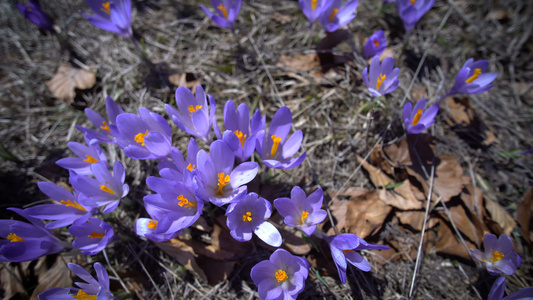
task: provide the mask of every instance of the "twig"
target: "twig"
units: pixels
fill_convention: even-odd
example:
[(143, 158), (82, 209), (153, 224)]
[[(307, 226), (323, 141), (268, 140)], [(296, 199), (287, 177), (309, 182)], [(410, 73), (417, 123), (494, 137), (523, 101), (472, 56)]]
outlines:
[(138, 262), (143, 270), (146, 274), (153, 285), (157, 292), (161, 298), (161, 299), (165, 299), (165, 298), (160, 290), (158, 286), (150, 275), (150, 274), (141, 261), (139, 257), (134, 250), (128, 243), (127, 245), (126, 245), (128, 249), (132, 254)]
[(132, 294), (131, 293), (115, 270), (112, 266), (108, 258), (106, 250), (105, 251), (105, 247), (103, 251), (104, 257), (109, 268), (112, 272), (116, 278), (117, 278), (121, 285), (128, 294)]

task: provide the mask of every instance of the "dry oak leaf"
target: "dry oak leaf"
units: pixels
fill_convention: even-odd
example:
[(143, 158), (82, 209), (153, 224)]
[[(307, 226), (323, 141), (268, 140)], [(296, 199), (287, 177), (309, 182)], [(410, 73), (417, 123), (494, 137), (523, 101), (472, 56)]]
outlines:
[(359, 236), (363, 239), (378, 232), (383, 225), (392, 208), (383, 201), (379, 199), (378, 191), (369, 191), (361, 196), (353, 197), (348, 201), (347, 205), (345, 225), (346, 232), (353, 233)]
[(400, 185), (396, 186), (392, 190), (384, 189), (379, 190), (379, 199), (391, 206), (395, 207), (401, 210), (412, 210), (421, 209), (423, 206), (421, 201), (417, 197), (413, 191), (417, 187), (412, 186), (409, 180), (404, 180)]
[(91, 69), (87, 70), (73, 67), (67, 64), (61, 64), (54, 76), (50, 80), (45, 83), (48, 88), (56, 98), (63, 100), (70, 104), (76, 95), (75, 90), (76, 88), (82, 90), (92, 88), (96, 82), (95, 70)]
[(179, 263), (186, 269), (199, 276), (202, 281), (207, 282), (208, 278), (202, 269), (198, 264), (196, 260), (197, 255), (192, 247), (180, 240), (175, 238), (167, 242), (154, 242), (154, 244), (166, 253), (173, 258)]
[[(421, 231), (422, 229), (425, 215), (425, 211), (398, 211), (395, 215), (397, 216), (401, 224), (410, 226), (413, 230)], [(439, 222), (434, 218), (430, 217), (426, 224), (426, 230), (434, 227)]]
[(516, 223), (512, 216), (500, 205), (495, 201), (487, 197), (484, 197), (485, 207), (489, 214), (491, 219), (495, 222), (502, 228), (504, 233), (510, 236), (512, 231), (516, 224)]
[(54, 265), (43, 274), (39, 277), (39, 283), (35, 289), (32, 294), (31, 299), (36, 299), (39, 294), (51, 288), (57, 288), (55, 287), (64, 288), (68, 288), (72, 286), (72, 280), (71, 276), (70, 271), (62, 257), (58, 256)]
[(533, 241), (533, 188), (530, 188), (526, 193), (522, 202), (517, 205), (516, 216), (517, 221), (520, 225), (523, 238), (530, 243)]
[(435, 247), (436, 252), (438, 253), (460, 257), (466, 259), (471, 259), (470, 249), (475, 249), (476, 245), (467, 240), (464, 241), (469, 249), (466, 249), (457, 236), (445, 221), (439, 220), (440, 227), (439, 228), (437, 240)]
[(168, 81), (172, 84), (178, 87), (183, 86), (189, 89), (193, 92), (194, 95), (196, 87), (196, 86), (200, 84), (200, 80), (196, 79), (196, 77), (191, 73), (173, 73), (168, 76)]
[[(479, 219), (474, 215), (466, 208), (461, 205), (454, 206), (448, 207), (453, 223), (462, 234), (464, 236), (479, 247), (483, 243), (484, 231), (483, 225)], [(442, 211), (442, 218), (445, 220), (450, 221), (447, 214)]]
[(392, 179), (380, 169), (376, 168), (361, 157), (357, 155), (357, 162), (361, 164), (364, 169), (368, 172), (370, 179), (372, 183), (375, 187), (384, 187), (393, 183), (393, 179)]

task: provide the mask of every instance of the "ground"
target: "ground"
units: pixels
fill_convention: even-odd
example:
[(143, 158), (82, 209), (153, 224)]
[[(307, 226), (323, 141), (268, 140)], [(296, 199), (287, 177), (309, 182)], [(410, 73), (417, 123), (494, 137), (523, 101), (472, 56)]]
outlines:
[[(441, 109), (429, 133), (434, 136), (433, 153), (452, 157), (464, 182), (459, 189), (474, 190), (473, 198), (482, 197), (488, 212), (479, 217), (483, 224), (475, 223), (464, 196), (454, 194), (448, 202), (441, 199), (431, 206), (430, 218), (439, 223), (428, 229), (418, 272), (414, 270), (421, 229), (407, 225), (401, 214), (412, 210), (423, 215), (425, 206), (411, 210), (387, 202), (387, 214), (379, 225), (364, 236), (370, 243), (384, 243), (394, 248), (394, 255), (365, 253), (374, 268), (368, 274), (352, 268), (347, 285), (341, 285), (326, 244), (317, 241), (317, 250), (308, 243), (300, 244), (294, 233), (282, 231), (298, 241), (284, 247), (311, 260), (312, 269), (300, 299), (409, 298), (412, 277), (416, 274), (413, 297), (419, 299), (464, 299), (485, 298), (495, 277), (489, 276), (479, 263), (457, 252), (442, 250), (442, 228), (459, 228), (449, 234), (464, 233), (466, 238), (457, 236), (458, 246), (481, 247), (448, 212), (459, 206), (481, 236), (488, 232), (510, 234), (524, 263), (516, 274), (507, 278), (507, 293), (533, 285), (531, 255), (530, 223), (521, 221), (515, 212), (527, 209), (525, 195), (533, 181), (531, 154), (515, 154), (511, 151), (533, 148), (533, 127), (532, 2), (520, 0), (482, 1), (438, 1), (410, 33), (405, 33), (394, 4), (382, 6), (381, 1), (360, 1), (357, 16), (339, 35), (328, 36), (333, 42), (322, 39), (327, 35), (318, 23), (311, 27), (295, 1), (261, 0), (244, 2), (234, 31), (218, 27), (199, 9), (200, 2), (210, 7), (209, 1), (134, 0), (132, 25), (137, 39), (154, 65), (145, 63), (130, 40), (92, 26), (78, 11), (90, 12), (84, 1), (40, 1), (67, 39), (68, 47), (61, 47), (56, 37), (40, 31), (17, 11), (14, 0), (0, 2), (0, 134), (1, 218), (16, 217), (5, 209), (47, 200), (35, 183), (44, 181), (68, 183), (68, 172), (55, 165), (55, 160), (72, 155), (67, 146), (67, 141), (83, 142), (83, 136), (74, 125), (92, 126), (82, 110), (87, 107), (105, 115), (105, 96), (112, 96), (125, 111), (135, 113), (141, 105), (165, 116), (164, 103), (175, 104), (174, 93), (177, 85), (195, 86), (199, 82), (217, 101), (217, 117), (221, 118), (224, 104), (228, 99), (259, 109), (269, 122), (278, 107), (288, 106), (293, 114), (293, 129), (303, 131), (306, 161), (296, 169), (264, 172), (248, 187), (270, 201), (289, 194), (292, 186), (299, 185), (309, 193), (320, 187), (324, 189), (326, 205), (334, 212), (340, 200), (352, 203), (364, 195), (396, 188), (376, 183), (374, 166), (385, 171), (378, 151), (399, 143), (405, 135), (401, 118), (403, 103), (426, 97), (431, 105), (453, 85), (455, 75), (468, 58), (489, 60), (491, 72), (499, 72), (493, 88), (488, 92), (440, 101)], [(125, 298), (258, 299), (258, 293), (248, 273), (253, 265), (267, 258), (274, 249), (256, 240), (245, 245), (235, 245), (225, 230), (222, 211), (214, 211), (202, 222), (171, 246), (158, 245), (134, 235), (133, 224), (138, 217), (146, 216), (141, 198), (150, 192), (144, 178), (158, 175), (155, 163), (128, 159), (117, 148), (107, 147), (108, 155), (125, 163), (130, 193), (108, 220), (122, 238), (105, 253), (90, 257), (72, 253), (31, 263), (3, 264), (1, 293), (7, 299), (28, 299), (36, 289), (71, 285), (71, 281), (43, 283), (52, 270), (68, 278), (63, 262), (74, 261), (89, 267), (95, 261), (103, 261), (112, 277), (112, 289)], [(366, 38), (379, 29), (384, 29), (389, 45), (386, 51), (400, 69), (399, 89), (369, 105), (371, 99), (360, 73), (370, 63), (359, 56)], [(62, 63), (94, 72), (97, 84), (64, 101), (56, 98), (45, 83), (52, 78)], [(426, 179), (414, 176), (404, 165), (395, 165), (387, 175), (396, 183), (406, 180), (423, 193)], [(172, 124), (174, 144), (184, 150), (189, 137)], [(197, 267), (180, 265), (191, 251), (196, 255)], [(360, 228), (350, 223), (341, 229), (360, 234)], [(495, 210), (510, 218), (506, 224), (495, 216)], [(55, 233), (68, 238), (66, 229)], [(495, 203), (497, 209), (487, 208), (488, 203)], [(330, 223), (322, 228), (333, 230)]]

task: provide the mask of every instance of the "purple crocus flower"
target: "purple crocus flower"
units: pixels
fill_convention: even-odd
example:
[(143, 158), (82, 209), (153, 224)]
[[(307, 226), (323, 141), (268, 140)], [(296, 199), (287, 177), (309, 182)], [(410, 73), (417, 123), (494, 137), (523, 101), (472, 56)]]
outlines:
[(67, 267), (77, 276), (86, 282), (78, 282), (74, 283), (80, 288), (55, 288), (49, 289), (38, 295), (38, 300), (66, 300), (70, 299), (97, 300), (111, 300), (114, 298), (109, 288), (109, 277), (107, 272), (101, 263), (95, 263), (94, 268), (96, 271), (97, 279), (95, 279), (85, 269), (78, 265), (70, 262)]
[(370, 67), (367, 67), (364, 69), (362, 74), (363, 80), (369, 91), (373, 97), (379, 97), (386, 94), (390, 93), (396, 89), (399, 82), (398, 78), (399, 72), (399, 68), (394, 68), (394, 60), (391, 56), (386, 58), (380, 63), (379, 56), (374, 56), (371, 62)]
[(474, 58), (470, 58), (463, 66), (456, 76), (455, 82), (450, 92), (441, 98), (456, 94), (476, 94), (484, 92), (492, 88), (494, 84), (491, 84), (497, 76), (497, 72), (487, 72), (489, 65), (488, 60), (481, 60), (474, 62)]
[(311, 23), (313, 23), (320, 17), (322, 13), (325, 9), (328, 2), (327, 0), (299, 0), (300, 7), (305, 16), (306, 16)]
[(363, 58), (365, 59), (369, 59), (377, 55), (378, 56), (386, 49), (387, 43), (383, 30), (379, 30), (371, 35), (368, 39), (364, 46), (363, 51)]
[(506, 277), (501, 277), (497, 278), (493, 285), (486, 300), (529, 300), (533, 299), (533, 287), (527, 287), (517, 291), (505, 297), (504, 298), (505, 288), (505, 283)]
[(283, 169), (289, 169), (299, 166), (305, 158), (306, 154), (305, 152), (301, 155), (299, 157), (291, 158), (300, 148), (303, 138), (303, 134), (301, 130), (296, 131), (289, 139), (287, 139), (292, 123), (292, 115), (290, 109), (284, 106), (279, 109), (274, 115), (269, 128), (268, 133), (262, 132), (257, 137), (256, 149), (262, 159), (262, 163), (270, 168)]
[(106, 99), (106, 107), (108, 119), (107, 120), (99, 114), (88, 108), (85, 109), (85, 113), (88, 118), (96, 128), (96, 130), (77, 125), (76, 128), (84, 133), (85, 133), (86, 139), (90, 140), (95, 139), (102, 143), (115, 143), (114, 136), (121, 136), (116, 127), (116, 117), (124, 112), (122, 108), (118, 105), (116, 103), (109, 95)]
[(41, 8), (37, 0), (28, 0), (29, 6), (27, 5), (16, 4), (17, 7), (24, 16), (24, 17), (30, 21), (42, 30), (46, 30), (50, 32), (55, 33), (52, 22), (45, 12)]
[(341, 6), (343, 0), (334, 0), (330, 1), (328, 6), (327, 6), (319, 17), (319, 21), (327, 32), (335, 32), (338, 28), (346, 25), (354, 19), (356, 15), (356, 11), (358, 4), (359, 0), (349, 0)]
[[(144, 196), (145, 206), (150, 216), (157, 222), (150, 227), (149, 222), (145, 228), (140, 228), (143, 233), (149, 233), (152, 235), (161, 235), (168, 236), (192, 225), (197, 220), (202, 212), (204, 201), (196, 198), (195, 191), (196, 186), (189, 172), (183, 182), (174, 182), (164, 178), (152, 177), (147, 177), (147, 185), (152, 189), (158, 193)], [(139, 226), (144, 224), (136, 224)]]
[(120, 136), (115, 136), (116, 143), (123, 149), (126, 155), (134, 159), (157, 159), (161, 160), (170, 156), (172, 147), (171, 136), (171, 130), (167, 121), (160, 115), (151, 111), (144, 107), (139, 107), (139, 115), (127, 113), (120, 114), (116, 119), (118, 131), (120, 132)]
[(211, 0), (212, 6), (216, 9), (214, 13), (208, 9), (204, 5), (200, 5), (203, 10), (207, 16), (213, 20), (218, 26), (231, 29), (234, 27), (236, 19), (241, 8), (242, 0)]
[(316, 229), (316, 225), (323, 221), (327, 217), (327, 212), (321, 209), (323, 198), (323, 193), (322, 189), (318, 189), (307, 197), (304, 191), (300, 187), (296, 186), (291, 190), (291, 198), (279, 198), (273, 201), (276, 209), (284, 219), (285, 224), (292, 227), (296, 227), (303, 231), (306, 235), (311, 236)]
[(488, 272), (492, 275), (497, 275), (503, 272), (508, 275), (513, 275), (518, 267), (521, 265), (522, 261), (520, 257), (513, 249), (513, 243), (509, 236), (503, 234), (498, 238), (493, 234), (487, 233), (484, 238), (484, 253), (476, 249), (471, 249), (473, 256), (477, 259), (485, 263)]
[(55, 184), (47, 182), (39, 182), (38, 185), (40, 190), (49, 197), (59, 202), (61, 204), (43, 204), (34, 206), (24, 209), (24, 212), (28, 215), (32, 217), (44, 220), (55, 220), (45, 225), (45, 228), (52, 229), (70, 225), (75, 221), (88, 214), (92, 214), (96, 213), (95, 209), (91, 207), (82, 205), (78, 201), (79, 192), (75, 191), (72, 193), (66, 189)]
[(95, 177), (96, 178), (71, 173), (69, 180), (72, 186), (80, 193), (79, 200), (81, 204), (88, 206), (94, 206), (98, 207), (102, 206), (106, 206), (103, 212), (106, 213), (113, 211), (118, 206), (120, 199), (126, 196), (129, 191), (129, 186), (124, 183), (125, 179), (125, 170), (122, 164), (118, 161), (115, 161), (113, 168), (113, 175), (107, 168), (107, 166), (101, 163), (96, 163), (91, 166), (91, 170)]
[(225, 105), (224, 110), (224, 124), (226, 130), (223, 135), (222, 138), (233, 151), (238, 162), (242, 162), (248, 160), (254, 152), (256, 143), (256, 134), (261, 128), (261, 116), (258, 110), (255, 114), (252, 121), (252, 125), (250, 125), (249, 107), (245, 104), (241, 103), (236, 110), (235, 105), (232, 100), (228, 100)]
[(212, 143), (210, 147), (210, 154), (207, 154), (204, 150), (200, 150), (197, 157), (197, 172), (196, 179), (198, 186), (196, 192), (198, 197), (205, 201), (209, 201), (218, 207), (229, 203), (235, 199), (238, 199), (246, 194), (247, 190), (246, 184), (254, 179), (259, 169), (258, 163), (252, 162), (245, 162), (238, 165), (234, 168), (234, 154), (224, 141), (217, 140)]
[(22, 209), (14, 208), (7, 208), (15, 212), (28, 220), (31, 224), (24, 222), (13, 220), (0, 220), (0, 262), (18, 262), (29, 261), (64, 250), (65, 248), (59, 245), (62, 242), (54, 236), (49, 230), (45, 228), (43, 222), (26, 214)]
[(55, 162), (63, 168), (71, 170), (75, 172), (80, 175), (92, 175), (91, 171), (90, 166), (95, 163), (101, 162), (107, 165), (107, 159), (105, 154), (102, 150), (98, 143), (98, 140), (89, 140), (86, 135), (86, 142), (88, 146), (80, 143), (74, 142), (68, 142), (68, 146), (73, 153), (79, 157), (70, 157), (61, 159)]
[(133, 34), (131, 26), (131, 0), (86, 0), (87, 5), (90, 7), (94, 14), (95, 15), (90, 15), (83, 13), (81, 14), (95, 26), (104, 30), (118, 34), (126, 38), (133, 38)]
[(190, 138), (188, 146), (188, 156), (185, 160), (179, 149), (173, 147), (171, 156), (173, 161), (162, 161), (158, 164), (159, 172), (162, 177), (170, 180), (179, 181), (183, 181), (186, 173), (196, 174), (197, 156), (198, 151), (199, 153), (199, 148), (194, 138)]
[(168, 114), (179, 128), (189, 134), (197, 137), (208, 143), (211, 141), (211, 127), (215, 122), (216, 100), (209, 94), (209, 108), (208, 106), (205, 92), (201, 86), (197, 84), (195, 96), (189, 89), (182, 87), (178, 87), (175, 94), (176, 101), (178, 109), (175, 108), (165, 103), (165, 108)]
[(371, 268), (370, 264), (360, 254), (354, 251), (365, 250), (378, 250), (376, 249), (387, 250), (391, 248), (383, 245), (370, 244), (354, 234), (348, 233), (344, 233), (336, 236), (325, 236), (324, 238), (329, 244), (331, 252), (335, 265), (336, 265), (341, 283), (346, 284), (346, 277), (347, 263), (351, 264), (363, 271), (368, 272)]
[(397, 0), (397, 9), (402, 20), (406, 31), (409, 31), (414, 28), (416, 24), (423, 16), (426, 13), (433, 7), (435, 0)]
[(282, 242), (282, 238), (279, 232), (274, 225), (266, 221), (272, 215), (272, 207), (269, 201), (260, 197), (255, 193), (250, 193), (238, 202), (230, 204), (226, 212), (227, 220), (227, 225), (233, 238), (240, 242), (249, 241), (252, 237), (252, 233), (254, 233), (263, 241), (269, 245), (275, 247), (279, 247)]
[(436, 103), (424, 111), (426, 103), (426, 99), (422, 98), (415, 105), (413, 110), (412, 103), (408, 102), (404, 105), (403, 112), (403, 118), (405, 127), (407, 134), (418, 134), (422, 132), (426, 129), (430, 127), (435, 121), (435, 117), (439, 110), (439, 105), (440, 104)]
[(89, 218), (88, 216), (75, 221), (69, 229), (69, 232), (76, 237), (72, 244), (75, 248), (80, 249), (82, 254), (89, 255), (94, 255), (102, 251), (108, 244), (117, 239), (111, 226), (106, 222), (96, 218)]
[(283, 249), (278, 249), (270, 256), (269, 260), (265, 260), (260, 262), (253, 267), (250, 274), (252, 279), (258, 288), (258, 292), (261, 299), (265, 300), (296, 299), (299, 293), (302, 292), (305, 286), (305, 281), (308, 275), (309, 269), (309, 264), (306, 259), (291, 254), (287, 251)]

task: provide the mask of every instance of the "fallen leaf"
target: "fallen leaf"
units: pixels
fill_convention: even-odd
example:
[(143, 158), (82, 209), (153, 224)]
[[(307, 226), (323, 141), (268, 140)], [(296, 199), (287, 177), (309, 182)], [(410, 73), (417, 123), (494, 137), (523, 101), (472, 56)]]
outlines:
[[(479, 247), (482, 243), (484, 235), (483, 227), (481, 222), (478, 218), (474, 216), (461, 205), (454, 206), (448, 207), (453, 222), (457, 229), (461, 232), (463, 236), (467, 238), (473, 243)], [(444, 220), (451, 221), (448, 219), (448, 215), (442, 212), (442, 217)]]
[(406, 180), (399, 185), (395, 187), (392, 190), (384, 189), (379, 190), (379, 199), (389, 205), (397, 208), (403, 210), (412, 210), (421, 209), (423, 206), (421, 201), (419, 201), (413, 192), (413, 188), (408, 180)]
[[(0, 266), (0, 290), (3, 291), (3, 299), (17, 299), (20, 298), (25, 299), (29, 298), (22, 284), (21, 275), (13, 264), (3, 263)], [(18, 294), (18, 298), (13, 297)]]
[(76, 95), (75, 89), (79, 89), (82, 90), (92, 88), (96, 82), (95, 69), (90, 70), (82, 69), (73, 67), (67, 64), (61, 64), (55, 74), (46, 84), (48, 88), (56, 98), (63, 100), (70, 104)]
[(192, 93), (195, 93), (196, 86), (200, 84), (200, 82), (193, 73), (173, 73), (168, 76), (168, 81), (175, 86), (179, 87), (182, 86), (192, 90)]
[(450, 227), (445, 221), (439, 219), (439, 225), (440, 225), (438, 233), (437, 242), (435, 246), (435, 249), (437, 253), (459, 257), (469, 260), (471, 259), (470, 251), (469, 249), (474, 249), (479, 248), (467, 240), (464, 240), (468, 248), (468, 251), (464, 246), (458, 238), (454, 231)]
[(379, 198), (378, 191), (370, 191), (360, 196), (351, 198), (347, 203), (346, 220), (345, 226), (346, 232), (353, 233), (359, 236), (363, 239), (378, 232), (383, 225), (385, 220), (391, 211), (391, 207), (381, 200)]
[(531, 243), (533, 240), (533, 188), (530, 188), (525, 194), (522, 202), (518, 203), (516, 213), (516, 218), (518, 223), (520, 224), (522, 235), (527, 242)]
[(58, 256), (53, 266), (44, 273), (39, 279), (39, 283), (33, 292), (31, 298), (36, 299), (39, 294), (51, 288), (56, 288), (54, 287), (63, 288), (67, 288), (72, 287), (72, 280), (70, 272), (62, 257)]
[[(424, 211), (398, 211), (395, 215), (397, 216), (401, 224), (408, 225), (413, 229), (417, 231), (421, 231), (423, 226), (424, 219), (425, 213)], [(426, 230), (433, 228), (434, 226), (438, 224), (438, 220), (430, 217), (426, 224)]]
[(499, 224), (502, 229), (504, 233), (510, 236), (512, 231), (516, 224), (512, 216), (500, 205), (495, 201), (485, 196), (485, 207), (489, 214), (492, 220)]
[(154, 244), (174, 259), (179, 263), (186, 269), (199, 276), (202, 281), (207, 282), (208, 280), (207, 276), (197, 263), (196, 258), (197, 256), (193, 248), (182, 241), (176, 238), (166, 242), (154, 242)]
[(377, 168), (373, 166), (361, 157), (357, 155), (357, 162), (362, 165), (363, 168), (367, 171), (371, 181), (374, 186), (380, 188), (388, 185), (393, 183), (393, 180), (388, 176), (382, 170)]

